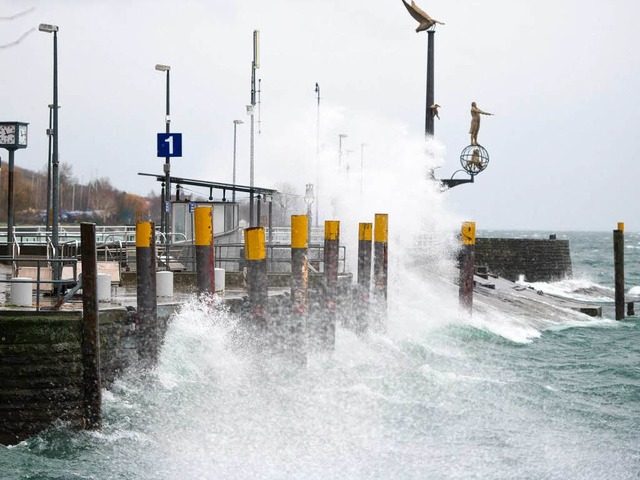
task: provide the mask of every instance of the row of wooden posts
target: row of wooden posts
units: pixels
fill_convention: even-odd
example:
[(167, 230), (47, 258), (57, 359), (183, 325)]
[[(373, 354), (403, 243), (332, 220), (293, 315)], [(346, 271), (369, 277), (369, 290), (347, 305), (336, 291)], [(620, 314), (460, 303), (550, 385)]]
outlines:
[[(325, 221), (323, 282), (318, 297), (320, 311), (312, 326), (307, 327), (309, 282), (308, 251), (308, 216), (294, 214), (291, 218), (291, 315), (298, 318), (306, 333), (311, 331), (316, 337), (315, 342), (321, 349), (333, 349), (335, 344), (335, 329), (340, 292), (338, 273), (339, 269), (340, 221)], [(355, 301), (358, 305), (356, 319), (350, 324), (359, 335), (365, 333), (369, 327), (383, 328), (387, 297), (388, 259), (388, 214), (376, 214), (374, 223), (359, 223), (358, 272)], [(136, 232), (137, 301), (141, 339), (144, 343), (139, 350), (143, 358), (153, 365), (157, 360), (157, 349), (152, 340), (156, 338), (157, 326), (156, 274), (154, 227), (152, 222), (138, 222)], [(269, 318), (267, 268), (265, 233), (263, 226), (244, 229), (244, 248), (247, 272), (246, 277), (249, 308), (249, 323), (254, 327), (267, 329), (275, 322)], [(215, 284), (213, 219), (212, 206), (197, 206), (194, 211), (197, 291), (203, 294), (212, 294), (216, 291)], [(375, 322), (370, 322), (369, 307), (370, 300), (375, 301)]]
[[(383, 329), (386, 317), (388, 250), (388, 215), (375, 214), (375, 223), (359, 223), (358, 275), (355, 299), (355, 324), (350, 325), (361, 335), (369, 328)], [(81, 226), (81, 248), (83, 299), (83, 322), (82, 345), (85, 429), (99, 429), (102, 423), (101, 412), (100, 345), (98, 314), (96, 232), (95, 224), (84, 222)], [(155, 231), (153, 222), (139, 222), (136, 231), (137, 293), (140, 366), (152, 366), (157, 362), (158, 348), (156, 284)], [(325, 225), (324, 276), (320, 324), (314, 325), (318, 347), (331, 350), (335, 347), (336, 308), (338, 300), (338, 258), (340, 227), (339, 221), (326, 221)], [(248, 266), (248, 288), (251, 318), (254, 324), (265, 330), (269, 325), (264, 230), (260, 227), (245, 229), (245, 253)], [(292, 263), (291, 286), (291, 314), (298, 325), (306, 325), (308, 309), (307, 216), (293, 216), (291, 247)], [(199, 291), (205, 293), (215, 292), (212, 208), (204, 206), (195, 209), (197, 281)], [(475, 229), (475, 222), (466, 222), (462, 224), (461, 236), (459, 294), (460, 305), (470, 312), (473, 305)], [(624, 318), (624, 223), (619, 223), (614, 233), (615, 295), (615, 312), (617, 321)], [(377, 308), (370, 310), (370, 291)], [(629, 303), (627, 314), (633, 315), (633, 303)], [(304, 337), (308, 336), (307, 328), (303, 328)], [(371, 286), (371, 271), (375, 282)], [(373, 270), (372, 265), (372, 238), (373, 242)]]

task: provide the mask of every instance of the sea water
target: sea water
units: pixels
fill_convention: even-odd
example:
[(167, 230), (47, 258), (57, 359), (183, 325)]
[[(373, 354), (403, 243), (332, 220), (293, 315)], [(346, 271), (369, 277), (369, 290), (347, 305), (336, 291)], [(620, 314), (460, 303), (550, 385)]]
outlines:
[[(73, 431), (62, 424), (12, 447), (0, 447), (0, 479), (468, 479), (637, 479), (640, 475), (640, 323), (636, 317), (620, 322), (612, 320), (613, 277), (611, 232), (485, 232), (490, 235), (548, 238), (548, 233), (570, 240), (575, 278), (548, 284), (535, 284), (535, 288), (579, 299), (591, 298), (605, 306), (605, 318), (597, 319), (566, 311), (542, 319), (485, 305), (476, 295), (477, 312), (470, 318), (456, 309), (457, 291), (444, 279), (409, 282), (401, 290), (390, 285), (387, 331), (360, 338), (338, 327), (335, 353), (310, 355), (307, 367), (295, 367), (282, 359), (260, 356), (238, 342), (232, 333), (238, 320), (220, 304), (192, 299), (171, 321), (156, 370), (145, 374), (133, 370), (123, 375), (103, 397), (104, 428), (99, 432)], [(639, 286), (640, 234), (626, 233), (627, 289)]]

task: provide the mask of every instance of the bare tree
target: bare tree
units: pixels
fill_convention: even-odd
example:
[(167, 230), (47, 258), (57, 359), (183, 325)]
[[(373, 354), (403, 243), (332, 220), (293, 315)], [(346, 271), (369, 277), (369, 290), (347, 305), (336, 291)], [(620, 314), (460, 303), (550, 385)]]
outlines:
[[(28, 35), (35, 31), (35, 28), (31, 28), (22, 34), (18, 39), (6, 44), (0, 45), (0, 49), (8, 48), (16, 45), (23, 41)], [(23, 11), (13, 15), (9, 16), (0, 16), (0, 21), (10, 21), (25, 15), (35, 10), (35, 6), (31, 8)]]

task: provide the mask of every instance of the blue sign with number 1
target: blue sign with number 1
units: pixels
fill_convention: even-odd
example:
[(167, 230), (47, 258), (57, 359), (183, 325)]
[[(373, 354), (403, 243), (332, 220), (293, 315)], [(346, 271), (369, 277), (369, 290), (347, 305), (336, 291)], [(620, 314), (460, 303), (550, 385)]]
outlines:
[(157, 157), (182, 157), (182, 133), (157, 133)]

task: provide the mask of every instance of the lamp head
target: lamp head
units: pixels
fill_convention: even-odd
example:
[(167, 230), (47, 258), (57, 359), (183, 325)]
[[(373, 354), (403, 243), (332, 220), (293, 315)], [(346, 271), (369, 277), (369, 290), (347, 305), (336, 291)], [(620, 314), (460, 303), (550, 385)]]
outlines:
[(50, 33), (59, 31), (59, 28), (57, 25), (45, 24), (43, 23), (38, 26), (39, 31)]
[(170, 71), (171, 67), (167, 65), (157, 64), (156, 63), (155, 69), (159, 71)]
[(237, 125), (245, 123), (244, 122), (244, 121), (239, 119), (238, 120), (234, 120), (233, 123)]

